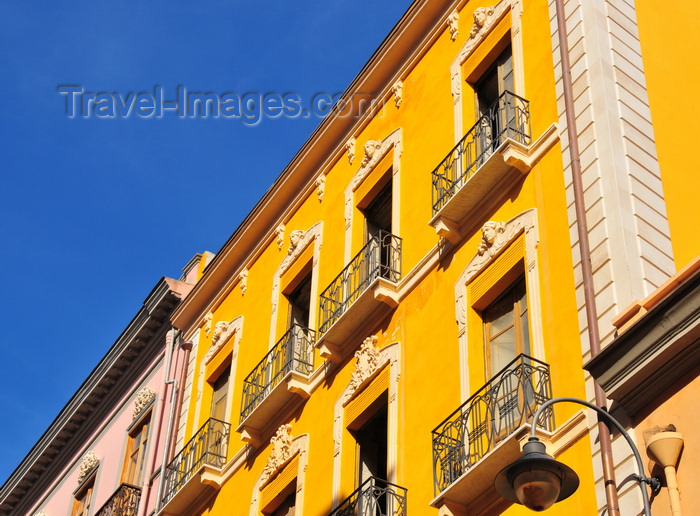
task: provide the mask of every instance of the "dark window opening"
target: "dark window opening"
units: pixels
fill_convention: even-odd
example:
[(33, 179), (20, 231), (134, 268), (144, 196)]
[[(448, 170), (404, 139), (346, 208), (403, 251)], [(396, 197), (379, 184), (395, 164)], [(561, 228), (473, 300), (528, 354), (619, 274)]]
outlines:
[(289, 325), (290, 329), (295, 323), (304, 328), (309, 328), (310, 305), (311, 299), (311, 287), (312, 273), (309, 273), (296, 287), (287, 297), (289, 302)]
[[(372, 275), (378, 264), (379, 276), (385, 278), (391, 278), (391, 271), (395, 268), (392, 263), (393, 251), (393, 240), (391, 235), (392, 227), (392, 179), (383, 187), (364, 210), (365, 220), (365, 240), (370, 246), (368, 263), (369, 269), (368, 274)], [(379, 264), (375, 263), (379, 258)]]
[(507, 118), (512, 115), (513, 110), (507, 107), (505, 98), (500, 96), (506, 91), (512, 92), (514, 88), (513, 74), (512, 51), (509, 45), (474, 85), (476, 101), (476, 116), (478, 121), (477, 138), (479, 148), (476, 150), (479, 156), (485, 157), (501, 143), (501, 136), (507, 126)]

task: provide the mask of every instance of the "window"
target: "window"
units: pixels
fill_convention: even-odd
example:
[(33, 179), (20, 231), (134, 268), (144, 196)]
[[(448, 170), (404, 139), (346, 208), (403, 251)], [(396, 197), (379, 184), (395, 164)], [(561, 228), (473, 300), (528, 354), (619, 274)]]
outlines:
[(146, 460), (146, 452), (149, 435), (151, 414), (150, 410), (145, 416), (140, 419), (136, 425), (129, 432), (127, 448), (122, 476), (122, 482), (137, 486), (141, 486), (143, 479), (143, 473)]
[(369, 250), (367, 264), (371, 275), (378, 266), (371, 258), (376, 256), (379, 261), (379, 275), (384, 278), (391, 278), (392, 262), (392, 184), (391, 175), (389, 174), (389, 181), (376, 195), (364, 210), (365, 222), (365, 242), (374, 241), (379, 248), (375, 251)]
[(74, 496), (74, 500), (71, 512), (71, 516), (86, 516), (89, 514), (95, 482), (95, 474), (94, 474), (81, 485)]
[(360, 486), (371, 477), (375, 477), (383, 480), (387, 479), (387, 412), (386, 395), (385, 393), (383, 403), (376, 413), (356, 432), (357, 451), (358, 461), (358, 486)]
[(366, 241), (379, 235), (380, 231), (391, 233), (392, 227), (392, 182), (390, 178), (388, 183), (382, 188), (364, 210), (365, 220), (365, 229)]
[(309, 328), (309, 322), (311, 295), (311, 290), (312, 274), (310, 271), (299, 283), (287, 297), (289, 304), (289, 318), (288, 327), (290, 328), (296, 324), (304, 328)]
[(513, 92), (514, 88), (513, 75), (512, 50), (509, 45), (496, 59), (495, 61), (478, 80), (474, 86), (476, 101), (477, 117), (480, 117), (487, 113), (489, 109), (498, 99), (500, 95), (507, 91)]
[(226, 421), (227, 404), (231, 366), (229, 365), (218, 377), (216, 381), (213, 384), (213, 388), (212, 401), (210, 415), (211, 417), (220, 421)]
[(508, 107), (509, 99), (501, 96), (507, 91), (512, 92), (514, 88), (513, 79), (512, 47), (508, 46), (496, 59), (495, 61), (477, 81), (474, 85), (476, 116), (478, 121), (477, 138), (477, 155), (483, 159), (502, 143), (504, 133), (515, 113), (514, 109)]
[(287, 496), (275, 510), (270, 513), (270, 516), (294, 516), (295, 512), (296, 494), (295, 485), (293, 485), (294, 490)]
[(520, 278), (482, 312), (483, 319), (484, 337), (486, 361), (486, 378), (491, 378), (521, 353), (530, 354), (528, 315), (526, 290), (524, 276)]

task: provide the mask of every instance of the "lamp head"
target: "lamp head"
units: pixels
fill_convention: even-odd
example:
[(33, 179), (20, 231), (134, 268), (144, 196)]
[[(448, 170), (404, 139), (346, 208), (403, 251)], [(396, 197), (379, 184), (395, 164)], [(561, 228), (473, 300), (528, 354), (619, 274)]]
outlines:
[(530, 437), (528, 441), (523, 448), (523, 456), (499, 472), (495, 479), (495, 487), (501, 496), (509, 500), (523, 505), (535, 511), (544, 511), (556, 502), (563, 500), (575, 492), (579, 484), (578, 476), (572, 469), (547, 455), (545, 445), (536, 437)]

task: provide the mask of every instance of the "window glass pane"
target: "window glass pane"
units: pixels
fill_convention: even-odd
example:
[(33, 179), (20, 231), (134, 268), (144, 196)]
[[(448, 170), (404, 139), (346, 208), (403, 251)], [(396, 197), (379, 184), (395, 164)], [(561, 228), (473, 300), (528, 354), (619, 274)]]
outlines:
[(93, 480), (83, 489), (80, 492), (76, 497), (74, 501), (73, 506), (71, 513), (71, 516), (87, 516), (89, 512), (94, 484), (94, 476)]
[(490, 336), (493, 338), (505, 330), (514, 325), (513, 306), (512, 300), (509, 296), (497, 302), (486, 310), (485, 317), (490, 326)]
[(491, 341), (491, 373), (495, 374), (506, 366), (517, 355), (516, 350), (515, 329), (512, 327)]
[(142, 484), (145, 461), (145, 452), (147, 444), (150, 425), (150, 414), (142, 424), (132, 431), (129, 436), (129, 441), (122, 481), (129, 484), (139, 486)]

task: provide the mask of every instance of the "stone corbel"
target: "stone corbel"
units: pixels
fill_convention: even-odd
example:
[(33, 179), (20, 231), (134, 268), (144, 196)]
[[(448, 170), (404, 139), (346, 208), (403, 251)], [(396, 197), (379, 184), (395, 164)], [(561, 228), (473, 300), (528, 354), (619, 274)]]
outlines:
[(322, 201), (325, 193), (326, 174), (321, 173), (315, 182), (317, 189), (317, 193), (319, 201), (320, 202)]
[(355, 156), (356, 140), (353, 136), (345, 143), (345, 148), (347, 152), (349, 163), (352, 164)]
[(403, 84), (402, 80), (397, 80), (392, 87), (392, 95), (393, 93), (396, 108), (399, 108), (402, 102)]
[(241, 293), (244, 294), (247, 289), (248, 272), (248, 268), (244, 268), (239, 274), (238, 278), (240, 283), (240, 285)]
[(283, 246), (284, 242), (285, 226), (284, 224), (280, 224), (275, 230), (276, 240), (278, 247), (279, 250), (281, 250)]
[(459, 31), (458, 27), (459, 19), (459, 15), (457, 10), (455, 8), (449, 16), (447, 20), (448, 28), (450, 33), (451, 41), (455, 41), (458, 35)]

